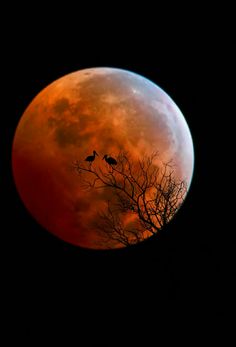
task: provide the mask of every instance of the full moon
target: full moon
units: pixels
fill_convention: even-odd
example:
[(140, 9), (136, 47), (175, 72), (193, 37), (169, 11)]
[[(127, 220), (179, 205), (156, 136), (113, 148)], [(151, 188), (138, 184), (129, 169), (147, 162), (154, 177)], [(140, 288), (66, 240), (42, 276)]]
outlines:
[(170, 221), (178, 208), (174, 205), (178, 199), (179, 205), (184, 199), (190, 186), (193, 173), (194, 155), (192, 137), (185, 118), (173, 100), (158, 86), (144, 77), (129, 71), (113, 68), (90, 68), (71, 73), (53, 82), (39, 93), (28, 106), (20, 120), (15, 133), (12, 151), (12, 164), (15, 183), (19, 194), (25, 206), (40, 225), (60, 239), (77, 246), (94, 249), (120, 248), (141, 241), (157, 232)]

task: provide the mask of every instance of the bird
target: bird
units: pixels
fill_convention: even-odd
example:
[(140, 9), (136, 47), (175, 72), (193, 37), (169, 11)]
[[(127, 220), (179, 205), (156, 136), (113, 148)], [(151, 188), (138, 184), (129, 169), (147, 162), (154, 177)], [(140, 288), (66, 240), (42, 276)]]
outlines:
[(95, 159), (96, 154), (98, 156), (97, 152), (94, 150), (93, 153), (93, 155), (89, 156), (84, 160), (87, 161), (90, 163), (92, 163)]
[(103, 158), (103, 160), (104, 158), (106, 162), (110, 165), (117, 165), (117, 161), (112, 157), (108, 157), (108, 156), (106, 153)]

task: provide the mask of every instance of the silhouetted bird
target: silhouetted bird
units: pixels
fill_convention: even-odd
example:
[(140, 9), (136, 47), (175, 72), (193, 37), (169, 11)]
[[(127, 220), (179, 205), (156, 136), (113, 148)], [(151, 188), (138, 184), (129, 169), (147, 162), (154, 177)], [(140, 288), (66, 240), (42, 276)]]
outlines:
[(90, 163), (92, 163), (95, 159), (96, 154), (98, 156), (97, 152), (94, 150), (93, 153), (93, 155), (89, 156), (84, 160), (87, 161)]
[(113, 158), (112, 157), (108, 157), (106, 153), (103, 158), (103, 160), (104, 158), (106, 162), (110, 165), (117, 165), (117, 161)]

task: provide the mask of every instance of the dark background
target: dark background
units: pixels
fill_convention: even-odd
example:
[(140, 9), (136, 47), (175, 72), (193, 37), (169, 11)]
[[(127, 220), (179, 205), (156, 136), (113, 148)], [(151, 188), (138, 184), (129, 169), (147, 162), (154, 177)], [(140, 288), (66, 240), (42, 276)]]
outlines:
[[(17, 22), (10, 20), (13, 30), (8, 30), (4, 37), (3, 70), (5, 92), (2, 101), (5, 107), (2, 115), (1, 146), (1, 164), (2, 214), (4, 221), (2, 250), (6, 275), (7, 291), (10, 296), (14, 314), (20, 317), (20, 312), (27, 310), (28, 318), (40, 311), (45, 319), (66, 310), (71, 310), (78, 320), (95, 325), (99, 323), (105, 326), (121, 315), (123, 327), (126, 320), (128, 325), (137, 320), (140, 324), (155, 325), (155, 319), (149, 320), (150, 315), (161, 318), (164, 311), (170, 317), (183, 315), (191, 317), (213, 315), (221, 320), (231, 305), (226, 299), (231, 295), (234, 273), (234, 242), (222, 225), (222, 212), (217, 201), (218, 196), (216, 166), (218, 162), (214, 139), (220, 128), (217, 118), (220, 111), (213, 109), (217, 96), (216, 91), (221, 74), (221, 59), (225, 44), (216, 20), (207, 14), (202, 13), (194, 19), (188, 15), (184, 19), (176, 17), (174, 12), (160, 23), (161, 14), (152, 17), (152, 8), (145, 13), (125, 15), (121, 12), (114, 14), (116, 10), (110, 9), (110, 15), (96, 16), (96, 20), (91, 20), (90, 11), (63, 11), (59, 16), (49, 16), (46, 10), (42, 15), (31, 9), (31, 15), (17, 18)], [(21, 202), (14, 185), (11, 169), (11, 146), (17, 124), (26, 107), (41, 89), (61, 76), (79, 69), (104, 66), (127, 69), (140, 74), (154, 81), (169, 94), (181, 109), (191, 130), (195, 152), (195, 168), (191, 188), (183, 206), (166, 231), (160, 238), (153, 238), (137, 246), (122, 250), (110, 251), (93, 251), (81, 249), (65, 243), (52, 236), (34, 221)], [(91, 11), (96, 14), (94, 6)]]

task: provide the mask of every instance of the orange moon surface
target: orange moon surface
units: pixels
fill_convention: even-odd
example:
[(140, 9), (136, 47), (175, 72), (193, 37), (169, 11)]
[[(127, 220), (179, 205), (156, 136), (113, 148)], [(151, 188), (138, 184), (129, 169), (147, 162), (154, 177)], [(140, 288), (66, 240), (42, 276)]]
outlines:
[[(103, 155), (107, 154), (116, 158), (120, 150), (128, 151), (133, 158), (140, 158), (157, 150), (161, 161), (166, 162), (173, 159), (175, 166), (175, 176), (186, 181), (189, 189), (193, 173), (194, 159), (193, 143), (190, 131), (183, 115), (175, 103), (162, 89), (146, 78), (126, 70), (111, 68), (90, 68), (69, 74), (53, 82), (39, 93), (28, 106), (20, 120), (15, 133), (12, 151), (12, 164), (15, 183), (20, 196), (28, 211), (33, 215), (37, 222), (54, 235), (67, 242), (81, 247), (94, 249), (107, 248), (99, 245), (100, 235), (97, 231), (95, 226), (97, 212), (109, 195), (105, 189), (97, 192), (82, 190), (78, 177), (72, 169), (72, 163), (76, 160), (92, 155), (94, 149), (99, 155), (95, 160), (102, 163)], [(114, 248), (123, 246), (114, 244)]]

